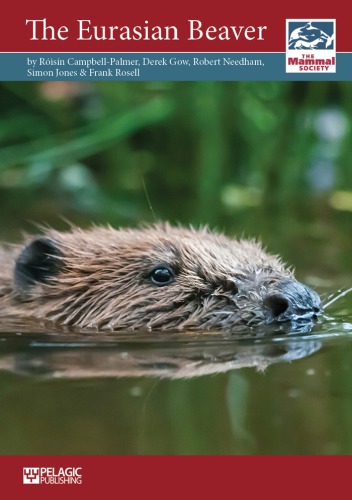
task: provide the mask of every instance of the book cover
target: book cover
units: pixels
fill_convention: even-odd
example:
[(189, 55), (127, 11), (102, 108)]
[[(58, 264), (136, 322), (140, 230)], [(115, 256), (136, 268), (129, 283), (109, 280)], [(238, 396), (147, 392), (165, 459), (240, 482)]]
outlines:
[[(352, 44), (350, 34), (351, 8), (339, 0), (330, 5), (315, 1), (305, 5), (259, 3), (243, 4), (184, 2), (172, 5), (157, 1), (141, 4), (87, 4), (64, 0), (56, 5), (37, 0), (25, 5), (8, 4), (0, 22), (0, 241), (0, 333), (0, 479), (7, 498), (92, 498), (116, 495), (132, 498), (145, 494), (156, 496), (287, 494), (303, 494), (344, 495), (351, 460), (350, 275), (352, 190), (351, 163)], [(71, 243), (78, 294), (65, 297), (66, 315), (49, 310), (49, 295), (39, 295), (60, 255), (52, 245), (52, 230), (76, 233), (79, 249)], [(193, 229), (181, 250), (164, 236), (150, 246), (149, 235), (132, 258), (126, 245), (115, 243), (98, 226), (147, 231), (150, 226), (167, 223)], [(288, 318), (292, 304), (281, 291), (263, 299), (263, 288), (273, 286), (268, 276), (260, 281), (274, 261), (277, 270), (283, 261), (306, 295)], [(230, 241), (221, 235), (204, 243), (200, 235), (208, 230), (241, 242), (233, 251), (240, 266), (223, 285)], [(166, 289), (180, 278), (184, 288), (171, 298), (151, 304), (154, 291), (144, 283)], [(78, 258), (92, 240), (83, 232), (94, 226), (94, 260), (84, 266)], [(247, 314), (248, 303), (279, 318), (263, 328), (259, 313)], [(206, 305), (219, 297), (227, 304), (205, 321)], [(123, 304), (136, 319), (132, 326), (113, 311)], [(104, 307), (88, 295), (104, 265), (98, 287)], [(5, 309), (15, 300), (18, 314), (8, 320)], [(241, 329), (228, 319), (235, 302)], [(124, 283), (110, 283), (118, 266)], [(303, 309), (308, 301), (314, 302), (314, 315)], [(249, 280), (258, 288), (244, 292)], [(137, 318), (138, 303), (146, 312)], [(229, 285), (236, 299), (229, 302)], [(33, 250), (45, 252), (40, 261)], [(263, 255), (254, 240), (263, 244)]]

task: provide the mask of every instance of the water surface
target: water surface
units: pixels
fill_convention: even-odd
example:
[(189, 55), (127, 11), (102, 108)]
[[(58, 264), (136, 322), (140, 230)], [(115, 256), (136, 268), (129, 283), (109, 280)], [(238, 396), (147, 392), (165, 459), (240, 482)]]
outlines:
[(45, 327), (34, 330), (33, 325), (1, 325), (0, 341), (0, 453), (5, 454), (138, 454), (169, 453), (222, 454), (300, 453), (352, 453), (352, 419), (352, 321), (336, 312), (334, 319), (325, 319), (307, 333), (274, 332), (266, 335), (241, 335), (220, 332), (177, 334), (116, 333), (90, 332), (63, 332)]

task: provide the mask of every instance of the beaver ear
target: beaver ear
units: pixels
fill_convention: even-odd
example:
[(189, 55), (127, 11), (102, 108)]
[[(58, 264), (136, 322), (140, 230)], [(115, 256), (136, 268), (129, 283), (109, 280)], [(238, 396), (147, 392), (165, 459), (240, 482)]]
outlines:
[(50, 277), (54, 276), (58, 273), (60, 266), (60, 259), (58, 259), (60, 253), (54, 242), (46, 238), (37, 238), (24, 248), (16, 260), (14, 272), (14, 280), (17, 291), (21, 292), (25, 292), (35, 284), (38, 283), (46, 283)]

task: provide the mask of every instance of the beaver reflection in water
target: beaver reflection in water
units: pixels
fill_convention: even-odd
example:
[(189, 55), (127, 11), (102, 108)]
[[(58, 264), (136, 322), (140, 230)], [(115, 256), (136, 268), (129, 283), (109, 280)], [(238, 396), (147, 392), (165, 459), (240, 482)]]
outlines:
[(36, 318), (49, 320), (58, 324), (105, 329), (183, 329), (231, 330), (241, 325), (250, 326), (314, 321), (322, 308), (318, 294), (295, 279), (291, 271), (286, 269), (278, 257), (267, 254), (257, 242), (246, 240), (236, 240), (206, 230), (176, 228), (164, 223), (140, 229), (119, 229), (96, 227), (89, 230), (74, 228), (65, 233), (49, 230), (42, 236), (28, 240), (24, 246), (4, 247), (0, 250), (0, 314), (3, 319), (12, 317), (17, 319)]

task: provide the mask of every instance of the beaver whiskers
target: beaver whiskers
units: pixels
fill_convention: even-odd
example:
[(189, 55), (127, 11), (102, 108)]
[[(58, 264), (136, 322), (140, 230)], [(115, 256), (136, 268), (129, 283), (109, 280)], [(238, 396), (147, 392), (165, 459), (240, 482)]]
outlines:
[(325, 308), (329, 307), (338, 300), (342, 298), (352, 291), (352, 287), (345, 290), (339, 290), (336, 292), (332, 294), (327, 297), (328, 301), (324, 303), (323, 301), (323, 305), (324, 309), (327, 309)]

